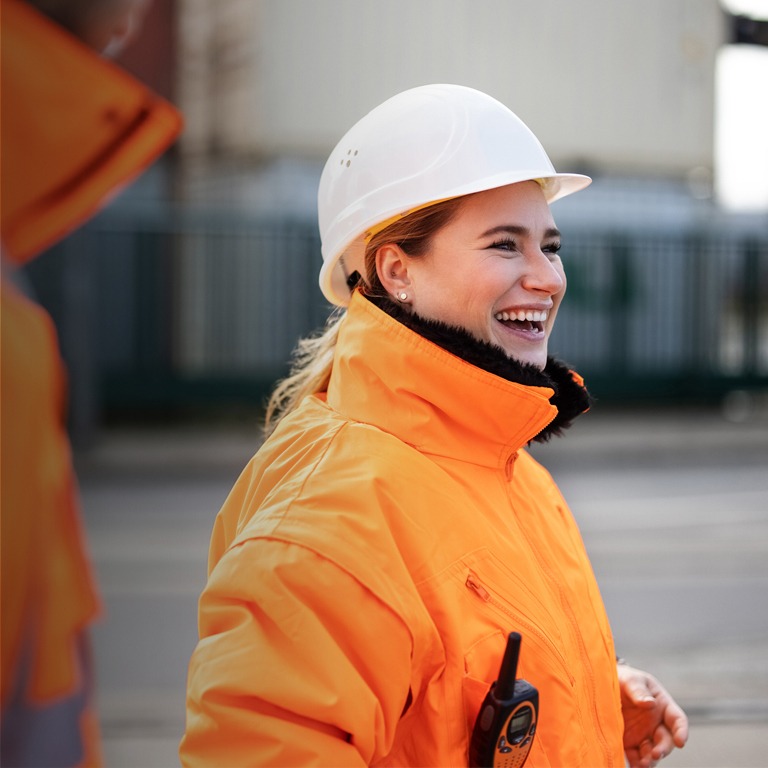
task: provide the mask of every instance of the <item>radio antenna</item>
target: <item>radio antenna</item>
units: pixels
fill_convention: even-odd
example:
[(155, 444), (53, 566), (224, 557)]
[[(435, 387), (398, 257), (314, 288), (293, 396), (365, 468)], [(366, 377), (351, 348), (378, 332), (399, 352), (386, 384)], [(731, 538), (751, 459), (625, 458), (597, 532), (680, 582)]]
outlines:
[(521, 634), (512, 631), (509, 635), (507, 644), (495, 690), (496, 697), (501, 701), (513, 698), (514, 694), (517, 669), (521, 642)]

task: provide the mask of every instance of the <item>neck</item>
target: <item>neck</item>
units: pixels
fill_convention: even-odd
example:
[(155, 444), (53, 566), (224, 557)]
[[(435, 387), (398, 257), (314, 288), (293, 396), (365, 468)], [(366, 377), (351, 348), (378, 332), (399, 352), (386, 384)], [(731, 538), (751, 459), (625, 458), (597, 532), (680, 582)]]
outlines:
[(590, 407), (591, 397), (585, 387), (576, 381), (568, 366), (552, 357), (548, 357), (546, 366), (543, 370), (533, 365), (515, 360), (507, 355), (502, 348), (476, 338), (464, 328), (425, 318), (407, 310), (388, 296), (366, 296), (366, 298), (391, 317), (427, 340), (476, 367), (512, 382), (526, 386), (549, 387), (555, 391), (550, 401), (558, 410), (558, 416), (534, 438), (534, 442), (546, 442), (553, 436), (561, 436), (575, 418)]

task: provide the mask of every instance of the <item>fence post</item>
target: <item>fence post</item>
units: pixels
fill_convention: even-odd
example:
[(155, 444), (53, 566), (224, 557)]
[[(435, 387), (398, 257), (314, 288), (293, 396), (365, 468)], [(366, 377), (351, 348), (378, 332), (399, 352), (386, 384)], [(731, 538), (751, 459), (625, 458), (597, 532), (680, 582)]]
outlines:
[(73, 445), (80, 449), (89, 448), (95, 442), (100, 418), (95, 326), (93, 256), (92, 242), (88, 232), (82, 230), (62, 241), (62, 257), (64, 261), (62, 293), (62, 315), (61, 342), (62, 354), (66, 362), (69, 384), (69, 431)]
[(705, 328), (705, 314), (703, 303), (706, 288), (705, 273), (704, 238), (699, 234), (694, 234), (687, 237), (685, 244), (687, 278), (683, 279), (686, 292), (686, 317), (685, 340), (688, 353), (687, 366), (690, 372), (698, 374), (707, 366), (707, 342)]
[(630, 337), (629, 328), (629, 309), (631, 297), (631, 246), (626, 238), (618, 236), (613, 237), (610, 250), (611, 256), (611, 286), (609, 302), (609, 308), (610, 370), (622, 374), (627, 371), (629, 360)]
[(758, 358), (760, 282), (760, 245), (758, 241), (751, 239), (744, 242), (743, 255), (743, 318), (744, 348), (744, 375), (751, 376), (756, 375), (758, 371)]
[(170, 359), (169, 316), (170, 312), (167, 268), (168, 264), (168, 257), (164, 250), (167, 245), (167, 240), (161, 232), (146, 230), (134, 233), (135, 255), (136, 312), (135, 321), (135, 352), (137, 369), (142, 375), (157, 378), (167, 373)]

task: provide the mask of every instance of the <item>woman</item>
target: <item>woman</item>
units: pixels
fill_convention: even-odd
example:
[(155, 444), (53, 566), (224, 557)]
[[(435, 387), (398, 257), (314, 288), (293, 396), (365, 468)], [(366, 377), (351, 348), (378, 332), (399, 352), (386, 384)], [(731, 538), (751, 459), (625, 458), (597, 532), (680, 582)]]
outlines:
[(210, 552), (209, 581), (200, 601), (200, 641), (190, 666), (187, 723), (180, 756), (186, 765), (468, 765), (468, 742), (481, 702), (498, 672), (507, 634), (514, 629), (524, 636), (518, 674), (538, 688), (541, 702), (538, 728), (528, 760), (530, 766), (625, 765), (647, 766), (685, 741), (687, 725), (682, 712), (653, 678), (616, 662), (610, 629), (575, 523), (549, 475), (522, 448), (561, 432), (590, 401), (580, 378), (547, 356), (547, 341), (566, 287), (558, 252), (561, 242), (547, 203), (589, 184), (587, 177), (556, 173), (534, 135), (504, 106), (478, 91), (456, 86), (427, 86), (402, 93), (371, 112), (342, 139), (325, 166), (319, 196), (324, 263), (320, 282), (327, 299), (350, 307), (320, 338), (303, 343), (294, 374), (277, 389), (267, 417), (271, 435), (239, 480), (216, 521)]

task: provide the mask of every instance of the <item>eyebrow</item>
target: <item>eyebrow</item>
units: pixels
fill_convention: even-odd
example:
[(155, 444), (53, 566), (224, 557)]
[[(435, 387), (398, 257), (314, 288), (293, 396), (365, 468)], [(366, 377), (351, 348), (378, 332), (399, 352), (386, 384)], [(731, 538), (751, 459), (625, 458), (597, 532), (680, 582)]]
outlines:
[[(525, 237), (529, 237), (531, 233), (527, 227), (515, 225), (501, 225), (488, 230), (481, 237), (487, 237), (503, 233), (513, 234)], [(544, 239), (552, 237), (562, 237), (561, 232), (555, 228), (548, 228), (544, 233)]]

